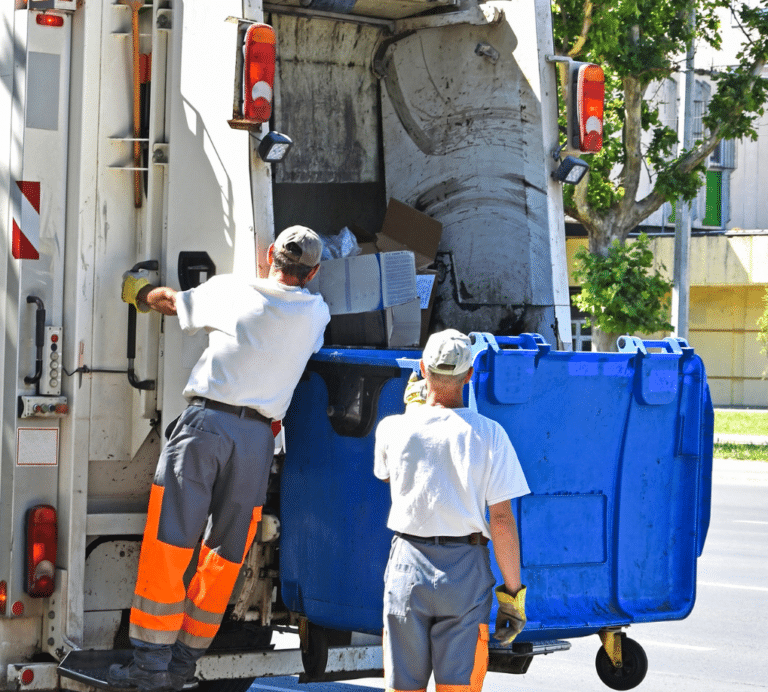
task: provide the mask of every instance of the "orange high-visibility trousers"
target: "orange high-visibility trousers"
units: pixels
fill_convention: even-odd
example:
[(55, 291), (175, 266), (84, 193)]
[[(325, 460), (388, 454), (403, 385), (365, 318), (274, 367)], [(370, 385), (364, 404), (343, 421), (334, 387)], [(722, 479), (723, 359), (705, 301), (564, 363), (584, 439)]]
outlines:
[(197, 569), (187, 589), (184, 588), (183, 578), (195, 549), (180, 548), (160, 541), (157, 537), (157, 529), (164, 488), (153, 484), (151, 492), (147, 523), (139, 563), (138, 577), (131, 610), (130, 625), (130, 636), (141, 641), (156, 644), (172, 645), (177, 639), (193, 648), (204, 649), (210, 645), (218, 629), (247, 551), (253, 541), (261, 515), (261, 507), (254, 508), (246, 540), (246, 548), (238, 562), (226, 560), (203, 543), (200, 549)]
[[(266, 494), (266, 488), (274, 450), (274, 438), (269, 424), (237, 417), (231, 413), (189, 406), (176, 424), (160, 459), (151, 490), (147, 518), (130, 618), (130, 637), (140, 642), (169, 646), (179, 641), (194, 649), (207, 649), (217, 632), (244, 559), (254, 539)], [(184, 576), (203, 532), (197, 568), (187, 587), (184, 582)]]

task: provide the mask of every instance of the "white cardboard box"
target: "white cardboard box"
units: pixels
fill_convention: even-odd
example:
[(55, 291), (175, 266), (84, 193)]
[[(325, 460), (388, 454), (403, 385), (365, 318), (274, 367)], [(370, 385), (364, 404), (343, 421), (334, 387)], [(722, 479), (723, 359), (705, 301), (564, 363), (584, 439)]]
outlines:
[(387, 346), (391, 348), (414, 347), (419, 345), (422, 321), (421, 300), (418, 298), (410, 302), (388, 308), (385, 312), (385, 321), (387, 332)]
[(320, 293), (328, 304), (331, 315), (370, 312), (408, 303), (417, 298), (416, 277), (414, 254), (408, 251), (398, 251), (367, 255), (361, 255), (321, 262), (318, 275), (306, 286), (311, 293)]

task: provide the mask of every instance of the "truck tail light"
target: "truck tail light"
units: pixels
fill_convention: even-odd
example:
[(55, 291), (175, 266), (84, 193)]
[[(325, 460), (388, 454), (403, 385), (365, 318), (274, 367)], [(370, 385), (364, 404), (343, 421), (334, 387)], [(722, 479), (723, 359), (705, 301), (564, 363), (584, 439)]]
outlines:
[(56, 511), (51, 505), (39, 505), (30, 509), (28, 513), (26, 529), (27, 537), (27, 585), (26, 590), (29, 595), (35, 597), (48, 597), (52, 595), (55, 585), (55, 569), (57, 546), (57, 522)]
[(264, 24), (253, 24), (247, 30), (244, 44), (243, 119), (257, 123), (263, 123), (268, 121), (271, 117), (276, 55), (276, 39), (274, 30), (271, 26)]
[(62, 15), (47, 13), (41, 13), (36, 15), (36, 23), (39, 25), (53, 27), (62, 27), (64, 24), (64, 19)]
[(570, 143), (573, 148), (585, 153), (594, 153), (601, 150), (603, 141), (603, 131), (605, 84), (604, 72), (600, 66), (595, 64), (579, 62), (571, 62), (569, 70), (570, 106), (568, 114)]
[(4, 581), (0, 581), (0, 615), (5, 615), (7, 607), (7, 583)]

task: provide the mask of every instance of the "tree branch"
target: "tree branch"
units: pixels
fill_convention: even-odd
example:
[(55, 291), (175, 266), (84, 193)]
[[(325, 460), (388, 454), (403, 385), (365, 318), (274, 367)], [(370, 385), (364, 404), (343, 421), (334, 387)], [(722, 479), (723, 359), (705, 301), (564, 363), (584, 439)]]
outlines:
[(580, 52), (586, 42), (587, 35), (592, 25), (592, 4), (591, 0), (585, 0), (584, 5), (584, 18), (581, 33), (575, 44), (568, 53), (568, 56), (572, 58), (576, 57)]
[[(687, 173), (691, 171), (705, 159), (708, 155), (712, 153), (722, 138), (722, 133), (724, 126), (733, 122), (745, 111), (745, 105), (740, 105), (731, 111), (730, 116), (725, 120), (720, 122), (704, 140), (696, 147), (690, 151), (684, 156), (674, 165), (674, 169), (678, 170), (683, 173)], [(762, 60), (757, 60), (753, 65), (751, 71), (753, 82), (761, 78), (761, 74), (767, 60)]]
[(624, 138), (625, 158), (623, 170), (623, 179), (624, 195), (618, 203), (617, 210), (617, 221), (621, 228), (627, 227), (624, 219), (632, 214), (641, 177), (643, 157), (642, 152), (642, 106), (643, 90), (638, 79), (632, 76), (623, 77), (625, 100), (624, 108), (626, 115), (624, 122)]

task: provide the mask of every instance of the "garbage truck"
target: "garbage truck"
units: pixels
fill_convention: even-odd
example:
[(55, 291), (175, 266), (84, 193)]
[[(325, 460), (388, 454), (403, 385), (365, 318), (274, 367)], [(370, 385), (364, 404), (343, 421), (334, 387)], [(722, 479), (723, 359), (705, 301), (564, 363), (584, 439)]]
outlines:
[[(0, 475), (0, 690), (86, 690), (102, 685), (108, 665), (129, 656), (128, 621), (152, 475), (164, 440), (162, 430), (187, 405), (180, 393), (207, 337), (182, 334), (175, 319), (136, 314), (120, 300), (121, 275), (130, 268), (143, 269), (153, 282), (187, 291), (218, 273), (265, 276), (268, 247), (280, 229), (299, 222), (332, 239), (351, 228), (359, 245), (379, 229), (393, 205), (440, 226), (439, 241), (421, 268), (431, 288), (421, 313), (424, 328), (397, 344), (389, 332), (371, 345), (330, 334), (307, 368), (282, 427), (276, 425), (276, 452), (267, 504), (219, 634), (198, 668), (201, 689), (246, 689), (255, 678), (300, 674), (300, 680), (336, 680), (373, 674), (381, 668), (380, 598), (387, 539), (385, 490), (373, 482), (371, 444), (376, 421), (401, 409), (404, 384), (418, 361), (423, 334), (449, 325), (473, 335), (476, 374), (467, 391), (468, 404), (503, 423), (519, 452), (533, 495), (515, 502), (531, 603), (528, 627), (511, 648), (491, 650), (491, 669), (522, 674), (536, 655), (565, 650), (571, 637), (599, 634), (598, 672), (609, 685), (626, 690), (642, 681), (645, 654), (622, 631), (629, 624), (684, 617), (693, 605), (696, 562), (707, 533), (713, 414), (702, 363), (684, 340), (645, 342), (626, 336), (619, 354), (572, 354), (561, 183), (553, 177), (561, 144), (549, 0), (16, 0), (0, 8), (0, 223), (5, 230), (0, 266), (3, 382)], [(298, 648), (277, 650), (271, 642), (274, 631), (298, 633)], [(407, 224), (408, 239), (387, 249), (418, 253), (418, 234)], [(337, 511), (318, 509), (329, 496), (341, 499)]]

